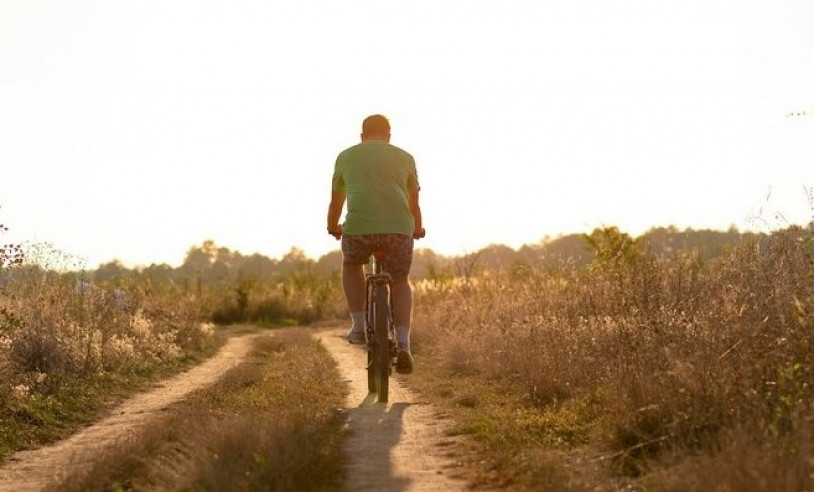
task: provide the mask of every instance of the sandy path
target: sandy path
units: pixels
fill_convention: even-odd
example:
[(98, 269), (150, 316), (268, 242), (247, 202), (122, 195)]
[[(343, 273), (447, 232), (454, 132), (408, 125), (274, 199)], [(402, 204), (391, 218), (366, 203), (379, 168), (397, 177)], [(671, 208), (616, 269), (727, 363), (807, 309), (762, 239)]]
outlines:
[(455, 478), (456, 464), (450, 457), (453, 439), (444, 435), (447, 422), (437, 409), (420, 399), (401, 385), (398, 379), (410, 376), (391, 377), (389, 402), (385, 404), (376, 403), (374, 397), (367, 391), (366, 352), (362, 347), (349, 345), (344, 338), (345, 329), (334, 329), (320, 332), (316, 334), (338, 363), (342, 376), (349, 381), (351, 392), (347, 401), (349, 412), (348, 435), (343, 448), (349, 459), (347, 491), (453, 491), (466, 489), (464, 482)]
[(5, 465), (0, 468), (0, 491), (40, 491), (50, 484), (59, 483), (68, 470), (75, 472), (92, 463), (93, 459), (137, 432), (155, 413), (163, 411), (170, 405), (177, 402), (193, 391), (212, 384), (229, 369), (238, 364), (249, 352), (252, 335), (231, 338), (217, 354), (198, 366), (158, 384), (157, 389), (137, 395), (112, 411), (110, 416), (67, 439), (37, 450), (19, 452), (9, 457)]

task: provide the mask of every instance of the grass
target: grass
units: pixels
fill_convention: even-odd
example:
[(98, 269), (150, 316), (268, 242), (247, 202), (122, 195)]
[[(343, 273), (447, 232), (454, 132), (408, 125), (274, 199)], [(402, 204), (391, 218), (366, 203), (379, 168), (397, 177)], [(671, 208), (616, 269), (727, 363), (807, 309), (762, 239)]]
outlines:
[(322, 346), (303, 329), (284, 330), (256, 339), (251, 357), (228, 373), (214, 386), (198, 392), (183, 402), (173, 407), (167, 416), (151, 425), (138, 439), (105, 456), (87, 475), (70, 477), (54, 488), (60, 490), (335, 490), (340, 487), (342, 461), (339, 444), (343, 433), (345, 387), (332, 360)]
[[(459, 457), (467, 463), (472, 486), (517, 490), (601, 491), (618, 489), (764, 491), (814, 490), (814, 386), (814, 348), (810, 331), (814, 324), (814, 231), (793, 227), (764, 238), (752, 238), (715, 260), (691, 252), (656, 258), (642, 243), (629, 241), (615, 229), (599, 230), (591, 238), (597, 259), (585, 269), (566, 263), (558, 267), (493, 270), (424, 286), (416, 291), (413, 342), (418, 368), (406, 381), (453, 417)], [(173, 415), (120, 455), (108, 457), (80, 490), (163, 489), (232, 490), (333, 489), (342, 467), (336, 444), (340, 438), (341, 385), (327, 355), (301, 334), (286, 332), (258, 349), (255, 360), (230, 374), (222, 386), (174, 409)], [(180, 301), (170, 293), (150, 297), (145, 289), (143, 314), (155, 336), (144, 337), (139, 323), (112, 324), (85, 317), (84, 329), (71, 332), (57, 314), (78, 312), (66, 301), (40, 294), (29, 307), (2, 298), (0, 345), (14, 348), (0, 353), (0, 377), (8, 394), (0, 394), (7, 418), (2, 429), (14, 448), (54, 438), (33, 434), (72, 425), (71, 415), (95, 392), (115, 393), (120, 378), (182, 359), (169, 346), (189, 354), (207, 345), (196, 330), (194, 299)], [(101, 300), (93, 311), (115, 316)], [(43, 316), (36, 306), (58, 306)], [(323, 477), (303, 470), (327, 470)], [(74, 393), (71, 384), (89, 385)]]
[[(194, 289), (135, 273), (97, 282), (79, 268), (75, 259), (46, 245), (27, 247), (25, 262), (0, 269), (0, 461), (16, 451), (36, 448), (69, 436), (82, 427), (104, 416), (106, 412), (128, 397), (147, 388), (150, 383), (176, 373), (195, 364), (216, 351), (230, 332), (258, 329), (237, 326), (216, 327), (210, 322), (231, 299), (214, 289)], [(246, 298), (240, 314), (268, 325), (288, 324), (332, 312), (325, 307), (327, 297), (337, 293), (325, 279), (293, 273), (289, 282), (268, 291), (264, 283), (245, 290)], [(289, 413), (283, 425), (295, 424), (299, 414)], [(243, 424), (247, 433), (258, 424), (244, 418)], [(115, 294), (119, 291), (126, 293), (125, 304)], [(306, 385), (301, 391), (314, 392), (314, 388)], [(291, 452), (283, 451), (283, 456), (295, 456)]]
[(215, 352), (222, 342), (220, 336), (217, 340), (200, 352), (160, 365), (123, 372), (107, 372), (86, 374), (52, 373), (37, 383), (37, 376), (27, 375), (30, 382), (24, 389), (14, 390), (8, 398), (9, 403), (0, 409), (0, 460), (17, 451), (35, 448), (68, 437), (82, 427), (104, 416), (107, 411), (130, 396), (147, 388), (151, 383), (182, 371), (194, 365)]
[[(435, 405), (441, 406), (454, 423), (448, 433), (464, 438), (456, 441), (458, 448), (455, 454), (465, 465), (464, 478), (475, 488), (489, 488), (502, 490), (592, 490), (593, 482), (586, 483), (586, 478), (597, 474), (590, 471), (599, 457), (584, 452), (596, 431), (596, 416), (589, 413), (596, 410), (585, 401), (571, 400), (555, 405), (539, 406), (512, 389), (512, 380), (488, 380), (477, 374), (467, 374), (451, 371), (448, 360), (435, 356), (423, 346), (416, 346), (417, 367), (411, 378), (405, 380), (412, 389), (419, 391)], [(568, 489), (563, 486), (571, 481)]]
[(128, 286), (126, 303), (119, 302), (110, 286), (89, 284), (82, 273), (70, 270), (70, 259), (48, 248), (27, 250), (26, 263), (0, 270), (0, 430), (0, 460), (16, 451), (38, 447), (68, 436), (80, 427), (97, 419), (115, 404), (145, 387), (150, 382), (181, 371), (215, 352), (224, 339), (223, 330), (218, 330), (202, 316), (202, 308), (194, 298), (174, 289), (158, 287), (147, 282)]
[(413, 340), (418, 368), (410, 383), (430, 399), (445, 404), (456, 422), (454, 432), (467, 436), (473, 483), (513, 490), (613, 490), (632, 485), (651, 490), (804, 490), (814, 488), (814, 464), (807, 458), (814, 445), (812, 395), (814, 355), (810, 331), (814, 321), (814, 237), (809, 229), (791, 228), (757, 242), (745, 243), (712, 262), (691, 254), (658, 258), (648, 255), (645, 248), (622, 241), (596, 241), (597, 248), (625, 247), (617, 253), (604, 250), (587, 270), (564, 265), (558, 269), (493, 271), (445, 291), (426, 289), (417, 293)]

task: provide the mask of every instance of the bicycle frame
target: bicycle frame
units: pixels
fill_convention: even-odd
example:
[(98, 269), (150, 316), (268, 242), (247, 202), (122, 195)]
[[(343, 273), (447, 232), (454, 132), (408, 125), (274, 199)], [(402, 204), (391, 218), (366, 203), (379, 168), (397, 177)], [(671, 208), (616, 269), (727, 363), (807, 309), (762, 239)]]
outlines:
[(389, 389), (389, 378), (394, 361), (396, 345), (395, 341), (394, 322), (392, 314), (391, 279), (390, 275), (382, 271), (381, 262), (383, 252), (377, 249), (371, 257), (371, 270), (366, 276), (366, 294), (365, 299), (366, 323), (368, 387), (370, 392), (377, 392), (378, 402), (387, 402)]
[(371, 307), (372, 301), (374, 297), (373, 292), (376, 287), (386, 287), (388, 294), (388, 305), (390, 305), (389, 294), (392, 281), (390, 275), (382, 271), (380, 260), (382, 253), (379, 251), (374, 251), (370, 261), (370, 272), (365, 275), (366, 284), (365, 308), (367, 315), (367, 320), (366, 325), (369, 331), (373, 329), (374, 322)]

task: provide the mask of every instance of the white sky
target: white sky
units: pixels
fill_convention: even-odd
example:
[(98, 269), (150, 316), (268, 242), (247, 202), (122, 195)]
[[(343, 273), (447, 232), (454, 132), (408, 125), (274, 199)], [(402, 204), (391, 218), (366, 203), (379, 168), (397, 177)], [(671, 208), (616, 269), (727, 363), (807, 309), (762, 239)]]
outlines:
[[(610, 224), (637, 236), (652, 226), (743, 229), (776, 226), (772, 213), (781, 212), (789, 223), (807, 223), (814, 213), (804, 191), (814, 183), (814, 0), (504, 0), (318, 1), (288, 0), (0, 0), (0, 221), (12, 229), (1, 240), (47, 241), (95, 266), (116, 257), (129, 266), (164, 262), (178, 266), (189, 248), (207, 239), (242, 253), (279, 257), (295, 245), (314, 258), (339, 246), (324, 230), (334, 159), (340, 150), (357, 142), (362, 118), (378, 111), (391, 118), (393, 142), (416, 156), (428, 237), (417, 245), (445, 254), (469, 253), (494, 242), (514, 246)], [(769, 224), (748, 219), (760, 211)]]

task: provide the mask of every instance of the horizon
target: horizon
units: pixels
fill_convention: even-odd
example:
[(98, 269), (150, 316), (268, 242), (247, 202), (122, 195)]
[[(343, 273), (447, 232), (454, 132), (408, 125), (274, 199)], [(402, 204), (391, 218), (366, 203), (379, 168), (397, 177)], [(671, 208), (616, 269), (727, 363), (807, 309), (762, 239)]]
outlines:
[[(337, 241), (337, 247), (314, 256), (296, 245), (291, 246), (284, 252), (277, 255), (271, 255), (258, 251), (248, 252), (233, 248), (226, 244), (222, 244), (210, 239), (204, 239), (187, 247), (178, 263), (154, 262), (147, 264), (131, 264), (114, 257), (93, 266), (87, 265), (85, 260), (67, 251), (62, 250), (50, 243), (23, 243), (22, 247), (24, 254), (27, 245), (37, 250), (41, 248), (49, 261), (54, 261), (56, 256), (60, 257), (56, 263), (81, 263), (79, 270), (87, 270), (92, 271), (109, 264), (117, 264), (129, 270), (138, 270), (155, 266), (168, 266), (175, 269), (183, 265), (190, 250), (201, 247), (207, 242), (212, 241), (214, 246), (218, 249), (224, 248), (245, 258), (255, 255), (259, 255), (278, 262), (294, 251), (301, 251), (307, 259), (315, 262), (331, 254), (341, 253), (341, 249)], [(757, 230), (743, 230), (738, 228), (733, 224), (726, 228), (680, 228), (674, 225), (654, 226), (638, 234), (634, 234), (610, 224), (605, 224), (589, 231), (575, 231), (542, 237), (539, 241), (512, 245), (499, 242), (493, 242), (474, 249), (449, 253), (422, 246), (420, 239), (415, 242), (415, 251), (429, 251), (438, 256), (452, 259), (467, 256), (494, 247), (506, 247), (517, 253), (524, 248), (543, 247), (566, 237), (588, 235), (598, 229), (616, 227), (620, 233), (626, 234), (635, 239), (643, 237), (655, 231), (662, 230), (673, 230), (679, 234), (689, 232), (704, 232), (725, 233), (734, 232), (741, 235), (748, 234), (769, 234), (774, 231), (765, 232)], [(814, 222), (814, 216), (809, 224), (788, 224), (783, 227), (778, 226), (772, 230), (780, 230), (786, 227), (795, 226), (811, 227)]]

